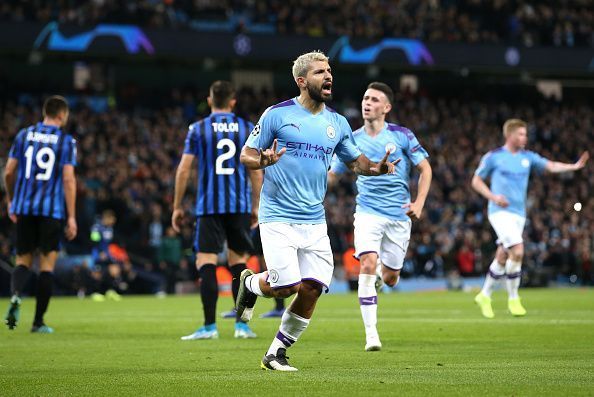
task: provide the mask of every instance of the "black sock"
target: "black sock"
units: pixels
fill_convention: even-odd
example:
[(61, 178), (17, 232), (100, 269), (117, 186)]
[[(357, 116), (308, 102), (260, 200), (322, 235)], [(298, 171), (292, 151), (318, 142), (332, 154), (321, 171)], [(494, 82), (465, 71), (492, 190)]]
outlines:
[(280, 311), (285, 309), (284, 300), (284, 298), (275, 298), (275, 310)]
[[(232, 290), (233, 300), (234, 304), (235, 304), (240, 286), (240, 276), (242, 271), (246, 269), (246, 264), (241, 263), (229, 267), (232, 277)], [(237, 314), (236, 321), (240, 321), (240, 318)]]
[(218, 297), (218, 288), (216, 276), (216, 266), (213, 264), (205, 264), (199, 269), (201, 281), (200, 286), (200, 291), (203, 305), (205, 325), (215, 324), (216, 309), (216, 305)]
[(53, 287), (53, 272), (42, 271), (38, 278), (37, 285), (36, 308), (35, 317), (33, 325), (36, 326), (40, 326), (44, 324), (44, 320), (43, 319), (44, 315), (47, 310), (52, 293)]
[(17, 265), (13, 271), (11, 277), (11, 295), (15, 295), (20, 296), (28, 281), (31, 273), (28, 267), (21, 265)]
[(240, 285), (240, 276), (242, 271), (246, 269), (246, 264), (242, 263), (229, 267), (232, 277), (232, 293), (234, 302), (236, 301)]

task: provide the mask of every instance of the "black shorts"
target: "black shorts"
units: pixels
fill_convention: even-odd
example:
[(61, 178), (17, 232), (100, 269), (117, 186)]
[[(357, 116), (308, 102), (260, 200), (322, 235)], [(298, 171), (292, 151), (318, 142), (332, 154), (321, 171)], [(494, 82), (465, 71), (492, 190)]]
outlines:
[(250, 226), (251, 218), (250, 214), (218, 214), (212, 215), (198, 216), (196, 222), (196, 228), (193, 248), (195, 252), (210, 253), (219, 253), (223, 251), (225, 241), (227, 241), (228, 248), (238, 253), (247, 253), (253, 250), (252, 240), (250, 232)]
[(263, 251), (261, 239), (260, 234), (260, 229), (258, 225), (256, 228), (251, 230), (251, 235), (253, 247), (253, 249), (250, 253), (253, 255), (261, 256), (263, 255)]
[(60, 241), (63, 231), (63, 224), (62, 220), (40, 216), (18, 216), (16, 227), (17, 232), (16, 245), (17, 255), (32, 254), (37, 248), (44, 254), (54, 251), (60, 250)]

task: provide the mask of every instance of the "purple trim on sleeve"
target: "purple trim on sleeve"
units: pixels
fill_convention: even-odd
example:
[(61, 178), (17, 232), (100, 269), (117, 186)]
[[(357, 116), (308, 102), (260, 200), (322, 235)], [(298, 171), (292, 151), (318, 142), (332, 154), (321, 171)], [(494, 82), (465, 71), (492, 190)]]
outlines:
[(278, 331), (276, 337), (279, 341), (280, 340), (287, 348), (293, 345), (296, 341), (283, 334), (281, 331)]
[(322, 285), (325, 289), (325, 293), (328, 293), (329, 289), (329, 286), (319, 280), (318, 280), (314, 278), (302, 278), (302, 281), (308, 280), (317, 282), (318, 284)]
[(359, 302), (361, 306), (376, 305), (377, 305), (378, 299), (378, 297), (376, 296), (372, 296), (370, 297), (359, 297)]
[(278, 104), (274, 105), (270, 108), (271, 110), (274, 109), (284, 107), (296, 105), (295, 104), (293, 100), (294, 99), (289, 99)]
[(405, 127), (397, 125), (398, 124), (388, 123), (387, 129), (390, 131), (403, 133), (410, 140), (414, 139), (414, 135), (412, 131)]

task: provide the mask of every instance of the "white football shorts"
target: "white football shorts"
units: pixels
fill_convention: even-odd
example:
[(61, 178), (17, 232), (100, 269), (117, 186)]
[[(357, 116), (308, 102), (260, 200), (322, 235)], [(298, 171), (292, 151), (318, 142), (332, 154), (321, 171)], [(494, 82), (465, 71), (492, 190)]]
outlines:
[(500, 210), (488, 215), (489, 221), (498, 236), (497, 244), (501, 244), (507, 249), (523, 242), (523, 236), (522, 238), (526, 218), (512, 212)]
[(374, 214), (360, 212), (354, 214), (354, 232), (355, 256), (358, 259), (362, 254), (373, 252), (377, 253), (383, 265), (394, 270), (400, 270), (403, 266), (404, 260), (410, 239), (412, 222), (410, 219), (401, 221), (399, 220), (393, 220)]
[(277, 222), (259, 224), (263, 251), (268, 271), (268, 281), (273, 289), (286, 287), (298, 284), (303, 280), (314, 280), (323, 286), (327, 293), (332, 278), (334, 266), (332, 253), (326, 224), (292, 224)]

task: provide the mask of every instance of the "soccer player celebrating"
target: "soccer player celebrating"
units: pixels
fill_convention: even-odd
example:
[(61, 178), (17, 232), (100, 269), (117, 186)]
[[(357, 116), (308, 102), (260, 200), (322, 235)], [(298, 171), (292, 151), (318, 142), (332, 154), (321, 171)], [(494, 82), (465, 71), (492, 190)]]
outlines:
[(10, 304), (5, 320), (9, 329), (14, 329), (18, 325), (20, 311), (21, 295), (29, 277), (34, 255), (39, 248), (40, 253), (39, 262), (40, 272), (37, 283), (36, 306), (35, 316), (31, 332), (40, 333), (54, 333), (53, 329), (45, 324), (44, 315), (47, 310), (52, 293), (53, 283), (53, 272), (59, 249), (64, 217), (67, 219), (65, 233), (67, 240), (73, 240), (77, 233), (77, 224), (75, 216), (76, 182), (74, 168), (76, 164), (76, 143), (72, 136), (62, 131), (68, 121), (69, 109), (66, 100), (60, 96), (51, 96), (43, 103), (43, 121), (20, 131), (16, 137), (11, 149), (5, 171), (5, 184), (7, 189), (8, 209), (11, 220), (16, 223), (17, 234), (16, 245), (16, 266), (11, 277), (11, 296)]
[[(373, 351), (380, 350), (382, 346), (377, 329), (377, 314), (376, 267), (379, 258), (382, 264), (382, 279), (388, 286), (395, 286), (399, 279), (411, 233), (411, 219), (420, 219), (432, 178), (432, 169), (427, 159), (428, 155), (415, 136), (409, 129), (385, 121), (386, 115), (392, 110), (393, 92), (389, 86), (380, 82), (373, 82), (368, 86), (361, 102), (364, 126), (353, 132), (355, 142), (362, 152), (372, 160), (378, 161), (387, 151), (391, 152), (390, 158), (406, 158), (410, 161), (398, 162), (396, 174), (372, 178), (364, 175), (357, 178), (357, 205), (355, 215), (354, 232), (355, 255), (361, 263), (358, 287), (358, 295), (366, 336), (365, 351)], [(420, 171), (417, 198), (412, 203), (408, 182), (411, 162)], [(329, 175), (346, 172), (346, 166), (335, 158)]]
[(309, 324), (322, 289), (328, 290), (333, 271), (333, 258), (328, 237), (323, 202), (327, 185), (327, 173), (334, 153), (357, 173), (367, 175), (380, 175), (393, 172), (394, 164), (388, 161), (388, 152), (376, 163), (369, 160), (354, 144), (351, 130), (346, 119), (324, 104), (332, 98), (332, 73), (326, 56), (320, 52), (310, 52), (295, 59), (292, 72), (300, 91), (299, 96), (268, 108), (261, 117), (242, 150), (241, 161), (252, 170), (266, 167), (260, 205), (260, 229), (264, 255), (268, 271), (256, 274), (248, 269), (242, 273), (237, 305), (238, 314), (247, 321), (251, 318), (257, 296), (282, 298), (297, 294), (282, 316), (280, 328), (260, 364), (263, 369), (286, 371), (296, 371), (287, 361), (286, 350), (296, 342)]
[[(191, 125), (187, 134), (184, 152), (176, 173), (174, 204), (174, 210), (172, 216), (172, 225), (176, 233), (180, 231), (184, 215), (182, 203), (194, 159), (198, 158), (198, 173), (197, 200), (195, 209), (196, 225), (194, 248), (196, 255), (196, 265), (201, 278), (200, 289), (204, 313), (204, 326), (181, 340), (215, 339), (219, 337), (215, 321), (218, 286), (216, 276), (217, 254), (223, 251), (225, 240), (228, 246), (228, 264), (233, 277), (232, 290), (235, 299), (238, 291), (240, 274), (246, 268), (246, 264), (252, 245), (250, 233), (250, 223), (257, 223), (257, 208), (262, 180), (261, 171), (248, 171), (244, 165), (240, 163), (238, 148), (243, 145), (254, 124), (235, 115), (232, 110), (236, 102), (234, 89), (231, 83), (226, 81), (216, 81), (211, 85), (208, 103), (211, 108), (211, 115)], [(234, 337), (239, 338), (256, 338), (255, 334), (237, 314)], [(252, 184), (251, 188), (248, 179)]]
[[(521, 275), (521, 268), (524, 251), (522, 234), (526, 218), (526, 199), (528, 183), (531, 170), (560, 173), (578, 170), (584, 167), (589, 157), (588, 152), (584, 152), (576, 163), (572, 164), (550, 161), (533, 152), (524, 149), (527, 142), (527, 123), (518, 119), (509, 119), (503, 124), (504, 145), (484, 155), (472, 179), (472, 188), (489, 200), (488, 209), (488, 218), (498, 237), (498, 246), (495, 257), (489, 268), (484, 285), (480, 293), (475, 297), (475, 301), (479, 306), (484, 317), (493, 319), (494, 315), (491, 304), (491, 295), (494, 287), (498, 280), (505, 278), (508, 300), (508, 308), (513, 316), (524, 316), (527, 310), (522, 306), (518, 292)], [(490, 188), (484, 181), (490, 177)]]

